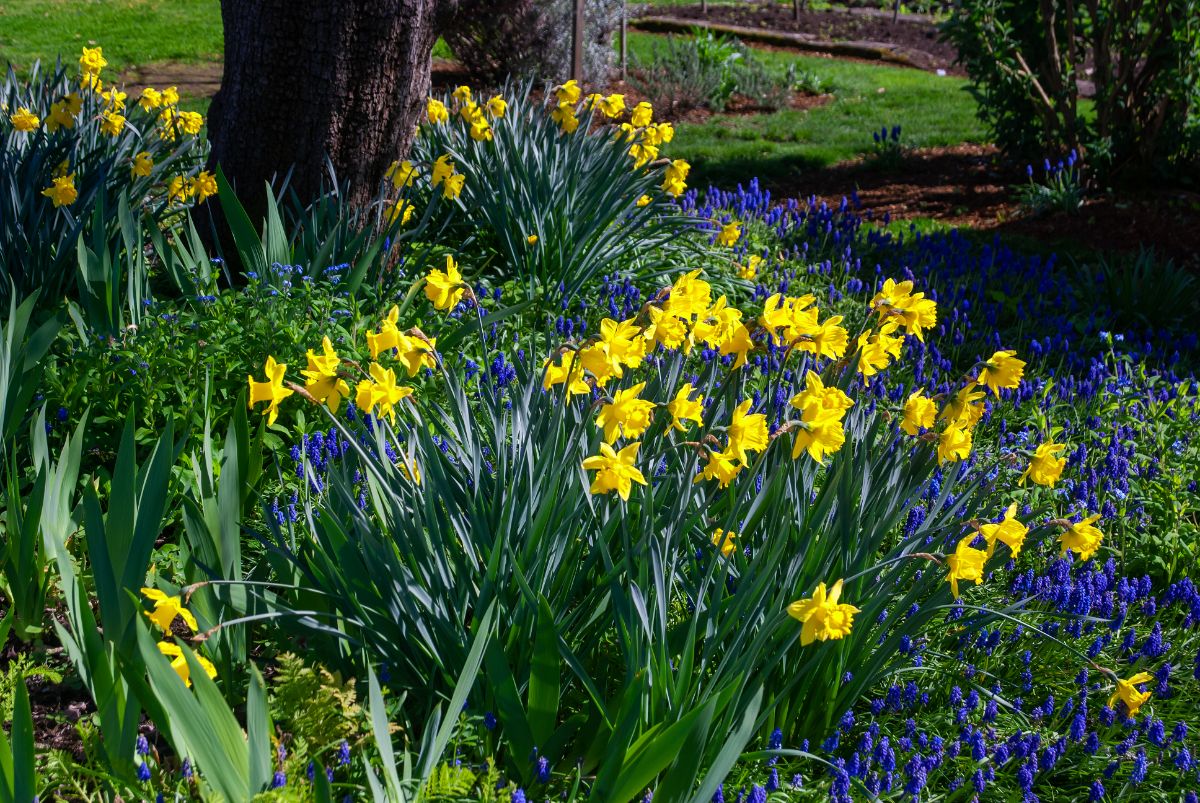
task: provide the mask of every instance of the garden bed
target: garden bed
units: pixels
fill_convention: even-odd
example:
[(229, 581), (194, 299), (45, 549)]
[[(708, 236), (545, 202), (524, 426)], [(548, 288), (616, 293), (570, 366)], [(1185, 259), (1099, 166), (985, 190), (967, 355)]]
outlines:
[(954, 64), (957, 53), (952, 45), (939, 41), (938, 28), (934, 23), (905, 20), (894, 22), (890, 19), (836, 10), (820, 11), (802, 11), (798, 20), (794, 18), (791, 8), (782, 5), (739, 4), (709, 6), (707, 14), (698, 6), (647, 7), (643, 16), (670, 17), (685, 23), (704, 23), (802, 35), (834, 43), (860, 43), (875, 48), (881, 45), (889, 47), (917, 67), (928, 70), (944, 70), (950, 74), (966, 74)]
[(1076, 212), (1033, 215), (1020, 205), (1014, 189), (1026, 181), (1023, 171), (1015, 165), (1003, 166), (996, 146), (965, 143), (957, 146), (916, 149), (908, 152), (900, 164), (884, 166), (868, 158), (849, 161), (782, 182), (765, 182), (783, 197), (817, 197), (836, 205), (843, 197), (856, 198), (861, 209), (879, 219), (932, 219), (944, 225), (1035, 240), (1049, 247), (1121, 252), (1151, 249), (1181, 264), (1196, 264), (1200, 250), (1200, 194), (1176, 190), (1125, 190), (1119, 196), (1100, 192), (1086, 197), (1083, 208)]

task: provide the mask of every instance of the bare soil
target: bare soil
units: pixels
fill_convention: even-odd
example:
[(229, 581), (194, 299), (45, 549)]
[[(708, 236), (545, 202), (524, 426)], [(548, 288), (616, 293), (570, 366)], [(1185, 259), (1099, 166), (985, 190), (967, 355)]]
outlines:
[(1123, 188), (1118, 195), (1097, 191), (1089, 194), (1081, 210), (1071, 213), (1030, 214), (1017, 200), (1016, 188), (1027, 180), (1020, 168), (1003, 162), (996, 147), (966, 144), (950, 147), (920, 149), (909, 152), (900, 164), (884, 166), (867, 157), (815, 171), (786, 185), (765, 183), (782, 196), (813, 197), (836, 203), (856, 192), (861, 208), (877, 219), (886, 215), (893, 219), (932, 218), (948, 225), (1032, 239), (1053, 246), (1122, 253), (1149, 248), (1182, 264), (1200, 265), (1200, 193), (1177, 189)]

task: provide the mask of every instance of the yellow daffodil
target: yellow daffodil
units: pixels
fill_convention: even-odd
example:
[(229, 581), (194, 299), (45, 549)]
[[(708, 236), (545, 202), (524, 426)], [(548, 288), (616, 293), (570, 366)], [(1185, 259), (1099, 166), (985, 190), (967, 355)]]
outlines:
[(322, 342), (323, 355), (317, 356), (311, 348), (307, 352), (307, 368), (300, 373), (306, 378), (305, 386), (308, 391), (318, 402), (327, 404), (332, 412), (336, 413), (342, 398), (349, 396), (350, 389), (346, 381), (340, 377), (338, 371), (341, 361), (332, 346), (330, 339), (326, 336)]
[(78, 197), (78, 193), (74, 183), (74, 174), (54, 178), (51, 186), (42, 190), (41, 195), (50, 198), (55, 208), (74, 203)]
[(728, 557), (735, 551), (737, 547), (735, 541), (738, 537), (738, 533), (731, 531), (727, 532), (722, 529), (716, 529), (711, 538), (712, 544), (717, 547), (723, 556)]
[(739, 240), (741, 236), (741, 224), (736, 221), (724, 224), (715, 241), (720, 245), (728, 247), (733, 247)]
[(1066, 553), (1070, 551), (1079, 556), (1080, 560), (1087, 561), (1098, 551), (1104, 536), (1102, 532), (1093, 524), (1100, 518), (1100, 514), (1094, 514), (1078, 522), (1069, 524), (1060, 536), (1061, 556), (1065, 557)]
[(153, 611), (143, 612), (147, 617), (164, 632), (170, 632), (171, 625), (177, 616), (181, 618), (192, 632), (198, 631), (198, 624), (193, 614), (184, 607), (179, 596), (169, 596), (159, 589), (143, 587), (140, 591), (144, 597), (155, 603)]
[(443, 183), (443, 196), (445, 199), (452, 200), (456, 199), (460, 196), (465, 184), (465, 175), (455, 173), (447, 177)]
[(267, 378), (267, 382), (256, 382), (252, 376), (248, 376), (249, 388), (249, 406), (252, 410), (254, 405), (260, 402), (268, 402), (268, 407), (263, 410), (263, 414), (268, 416), (268, 425), (274, 425), (278, 416), (278, 406), (281, 401), (294, 393), (291, 389), (283, 386), (287, 365), (281, 363), (277, 363), (272, 356), (268, 356), (264, 368), (264, 372)]
[(403, 199), (397, 199), (387, 207), (387, 218), (389, 225), (394, 224), (398, 219), (402, 226), (408, 224), (413, 216), (415, 209), (413, 204)]
[(101, 47), (83, 48), (81, 56), (79, 60), (81, 71), (86, 75), (97, 75), (108, 64), (107, 60), (103, 57)]
[(142, 151), (133, 158), (131, 168), (131, 177), (147, 177), (151, 175), (154, 164), (150, 152)]
[(937, 452), (938, 465), (948, 462), (956, 462), (969, 456), (973, 445), (973, 438), (971, 430), (965, 427), (961, 421), (949, 424), (939, 437)]
[(193, 136), (199, 134), (204, 122), (203, 116), (196, 112), (184, 111), (179, 111), (177, 117), (177, 127), (185, 133)]
[(1008, 546), (1014, 559), (1019, 556), (1024, 540), (1028, 532), (1028, 528), (1016, 518), (1017, 505), (1014, 501), (1006, 510), (1005, 515), (1001, 522), (984, 524), (980, 526), (980, 532), (988, 542), (987, 553), (989, 559), (994, 552), (997, 541), (1004, 543)]
[(158, 108), (163, 104), (163, 99), (162, 94), (156, 89), (151, 87), (147, 87), (143, 89), (138, 101), (138, 104), (143, 110), (148, 111)]
[(729, 442), (729, 452), (743, 463), (749, 463), (749, 453), (765, 450), (770, 443), (765, 414), (748, 414), (753, 400), (745, 399), (734, 410), (727, 431)]
[(374, 413), (380, 418), (387, 416), (394, 424), (395, 418), (395, 405), (413, 394), (413, 388), (397, 385), (395, 371), (390, 368), (386, 369), (378, 363), (372, 363), (368, 369), (372, 380), (364, 379), (357, 384), (355, 403), (358, 408), (365, 413)]
[(579, 102), (582, 91), (576, 80), (572, 79), (552, 89), (556, 99), (560, 104), (564, 103), (573, 105)]
[(631, 112), (630, 123), (633, 127), (642, 128), (648, 126), (652, 123), (653, 113), (653, 106), (649, 103), (644, 101), (638, 103)]
[(392, 183), (395, 188), (409, 187), (413, 184), (419, 174), (419, 170), (408, 160), (394, 162), (389, 166), (386, 176)]
[(962, 427), (971, 431), (981, 419), (984, 411), (983, 401), (985, 394), (975, 382), (970, 382), (959, 390), (941, 412), (939, 417), (943, 420)]
[(197, 175), (190, 183), (189, 188), (189, 195), (195, 198), (197, 203), (202, 203), (218, 193), (218, 186), (214, 175), (206, 171), (201, 171)]
[(672, 418), (672, 428), (678, 431), (685, 431), (687, 427), (684, 422), (693, 421), (698, 425), (703, 426), (702, 415), (703, 396), (702, 395), (693, 400), (689, 397), (696, 391), (691, 382), (682, 385), (671, 402), (666, 407)]
[(10, 116), (10, 120), (15, 130), (22, 132), (30, 132), (36, 129), (40, 123), (40, 118), (26, 107), (19, 107)]
[(1038, 446), (1028, 468), (1023, 473), (1020, 478), (1021, 485), (1028, 478), (1038, 485), (1053, 487), (1060, 478), (1067, 462), (1066, 458), (1056, 456), (1066, 449), (1066, 445), (1055, 443), (1052, 439)]
[(378, 358), (379, 354), (398, 347), (401, 336), (398, 327), (399, 308), (394, 304), (380, 325), (380, 333), (367, 332), (366, 337), (370, 353), (373, 360)]
[(936, 325), (937, 316), (936, 303), (924, 297), (924, 293), (912, 293), (913, 285), (912, 281), (895, 282), (889, 278), (884, 283), (881, 289), (873, 298), (870, 304), (871, 308), (879, 312), (882, 320), (892, 317), (900, 321), (908, 332), (923, 342), (923, 331)]
[(745, 265), (738, 265), (737, 272), (738, 277), (747, 280), (754, 280), (757, 276), (759, 268), (763, 261), (763, 257), (756, 255), (750, 255)]
[(449, 121), (449, 112), (444, 103), (439, 100), (430, 97), (427, 102), (426, 113), (426, 118), (431, 125), (437, 125)]
[(45, 122), (46, 129), (53, 133), (61, 128), (73, 128), (75, 124), (75, 118), (82, 106), (82, 101), (76, 94), (70, 93), (58, 101), (52, 103), (50, 113)]
[(489, 114), (494, 118), (499, 119), (505, 116), (508, 106), (507, 102), (501, 95), (496, 95), (488, 100), (486, 107)]
[(638, 198), (636, 202), (636, 206), (641, 207), (646, 206), (650, 204), (652, 200), (650, 196), (643, 194)]
[(1148, 683), (1155, 678), (1152, 674), (1142, 671), (1127, 679), (1116, 679), (1117, 688), (1108, 701), (1108, 706), (1113, 709), (1118, 700), (1124, 703), (1130, 718), (1135, 717), (1142, 705), (1150, 699), (1152, 693), (1148, 691), (1139, 691), (1136, 687), (1142, 684)]
[(824, 385), (819, 375), (810, 370), (806, 374), (806, 388), (791, 399), (790, 404), (803, 412), (793, 447), (792, 458), (796, 460), (803, 451), (807, 451), (811, 458), (822, 463), (826, 455), (835, 453), (846, 443), (843, 421), (845, 413), (855, 403), (841, 389)]
[(919, 435), (921, 430), (932, 428), (936, 420), (937, 410), (936, 404), (920, 390), (909, 395), (904, 406), (901, 428), (906, 434), (914, 436)]
[(703, 468), (702, 473), (693, 478), (693, 483), (697, 483), (703, 480), (717, 479), (720, 488), (726, 488), (742, 469), (745, 465), (728, 449), (724, 451), (709, 450), (706, 464)]
[(993, 394), (998, 395), (998, 391), (1003, 388), (1014, 389), (1018, 387), (1024, 372), (1025, 362), (1016, 357), (1016, 351), (997, 351), (981, 367), (977, 381), (992, 390)]
[(839, 602), (843, 587), (843, 580), (838, 579), (829, 590), (824, 582), (818, 584), (812, 596), (792, 603), (787, 607), (787, 613), (802, 623), (800, 640), (802, 646), (808, 646), (815, 641), (838, 640), (849, 634), (852, 629), (854, 615), (860, 612), (858, 608), (846, 603)]
[(547, 360), (544, 365), (543, 390), (549, 390), (558, 384), (566, 384), (566, 391), (568, 396), (590, 393), (591, 388), (584, 378), (584, 368), (582, 362), (576, 355), (569, 352), (565, 352), (560, 355), (557, 365), (553, 360)]
[(729, 370), (737, 370), (746, 364), (749, 352), (755, 347), (749, 329), (739, 322), (733, 329), (729, 337), (723, 339), (719, 346), (719, 351), (722, 356), (736, 355), (736, 358)]
[[(162, 654), (172, 659), (171, 666), (187, 686), (191, 687), (190, 667), (180, 647), (170, 642), (160, 641), (156, 644)], [(215, 678), (217, 674), (216, 667), (207, 659), (197, 654), (195, 658), (209, 678)]]
[(616, 491), (623, 501), (627, 502), (634, 482), (643, 485), (647, 483), (641, 471), (634, 465), (641, 443), (633, 442), (617, 452), (607, 443), (600, 443), (600, 454), (586, 458), (581, 465), (585, 470), (597, 472), (590, 487), (590, 494), (597, 495)]
[(603, 428), (605, 441), (610, 444), (615, 443), (618, 437), (636, 438), (649, 427), (655, 406), (653, 402), (637, 398), (645, 386), (645, 381), (629, 388), (617, 392), (612, 396), (612, 400), (602, 405), (596, 419), (596, 426)]
[(948, 577), (954, 598), (958, 599), (960, 595), (958, 584), (959, 580), (979, 584), (983, 583), (983, 570), (988, 554), (985, 550), (973, 548), (970, 544), (976, 536), (972, 534), (961, 539), (958, 543), (954, 552), (946, 557), (949, 572)]
[(397, 358), (405, 367), (410, 377), (416, 376), (421, 368), (434, 369), (437, 365), (435, 354), (436, 348), (436, 338), (426, 338), (415, 336), (411, 336), (400, 334), (397, 345)]
[(464, 295), (466, 289), (456, 263), (451, 255), (445, 255), (445, 271), (434, 269), (430, 270), (425, 279), (425, 293), (436, 309), (446, 311), (454, 310)]

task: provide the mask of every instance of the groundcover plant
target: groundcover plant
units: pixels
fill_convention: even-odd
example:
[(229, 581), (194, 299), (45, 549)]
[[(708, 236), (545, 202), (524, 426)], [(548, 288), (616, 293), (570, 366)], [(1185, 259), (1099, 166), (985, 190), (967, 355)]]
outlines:
[[(395, 164), (369, 210), (346, 210), (332, 197), (300, 210), (276, 200), (258, 232), (218, 174), (149, 184), (126, 199), (127, 214), (145, 222), (157, 295), (127, 294), (140, 323), (98, 339), (93, 324), (37, 297), (13, 298), (0, 353), (6, 479), (2, 627), (14, 640), (2, 694), (13, 725), (0, 750), (0, 798), (485, 800), (1193, 799), (1200, 595), (1194, 585), (1200, 469), (1195, 332), (1170, 320), (1124, 316), (1084, 272), (951, 233), (921, 234), (864, 218), (853, 207), (774, 200), (754, 183), (732, 192), (687, 189), (688, 163), (668, 151), (675, 130), (648, 106), (566, 84), (430, 98), (413, 155)], [(190, 218), (212, 189), (231, 220), (244, 276), (223, 288)], [(51, 110), (33, 105), (0, 118), (6, 152), (23, 154)], [(85, 50), (77, 92), (100, 92), (96, 56)], [(45, 702), (54, 693), (84, 711), (69, 727)]]

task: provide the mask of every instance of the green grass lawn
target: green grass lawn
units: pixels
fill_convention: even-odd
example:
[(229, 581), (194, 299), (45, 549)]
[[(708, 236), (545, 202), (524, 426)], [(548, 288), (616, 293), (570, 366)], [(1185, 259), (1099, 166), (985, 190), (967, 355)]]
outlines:
[[(766, 115), (716, 115), (701, 124), (680, 124), (672, 150), (694, 164), (694, 184), (709, 181), (725, 185), (754, 176), (784, 183), (817, 169), (855, 158), (872, 148), (872, 132), (886, 126), (901, 125), (903, 143), (910, 147), (928, 147), (987, 141), (986, 131), (976, 116), (976, 102), (966, 90), (967, 83), (961, 79), (908, 68), (859, 63), (771, 50), (758, 50), (766, 64), (781, 70), (794, 61), (799, 69), (815, 73), (835, 99), (825, 106), (807, 110), (782, 110)], [(660, 37), (650, 34), (630, 34), (630, 55), (648, 58)]]
[(0, 4), (0, 64), (11, 61), (19, 69), (26, 69), (36, 60), (53, 62), (60, 53), (66, 59), (75, 58), (82, 46), (102, 45), (111, 69), (119, 71), (135, 65), (168, 60), (187, 62), (219, 61), (224, 50), (219, 0), (3, 0)]

